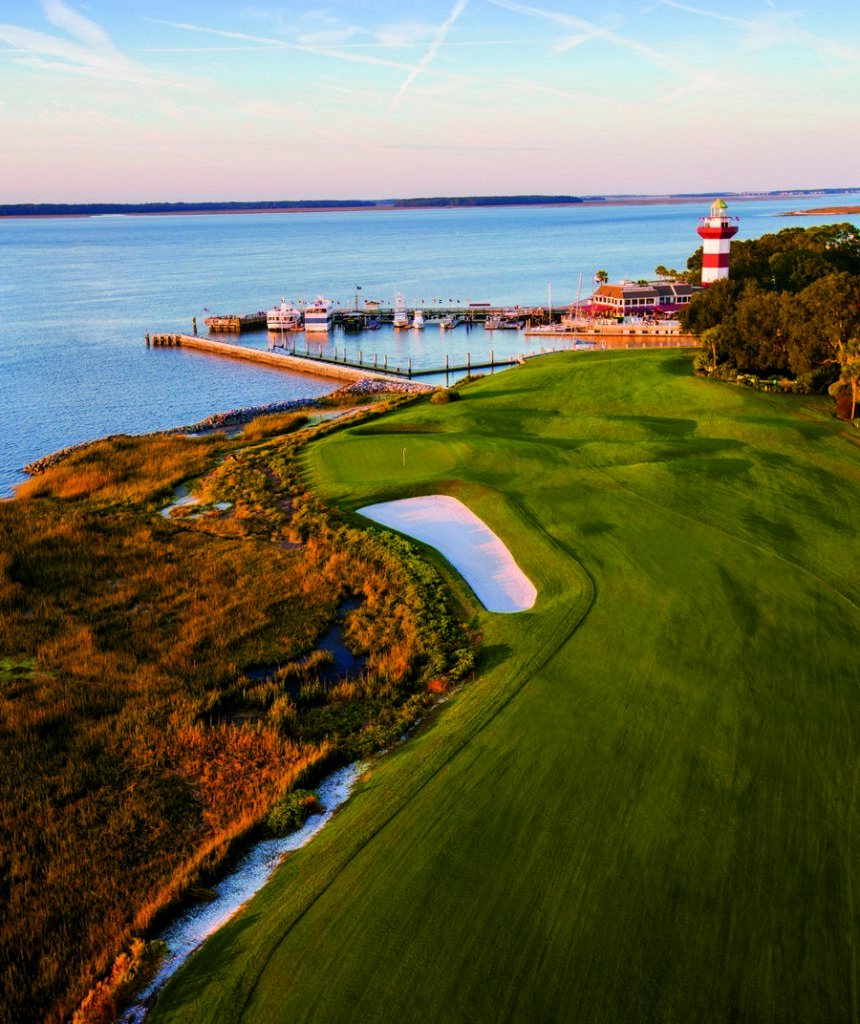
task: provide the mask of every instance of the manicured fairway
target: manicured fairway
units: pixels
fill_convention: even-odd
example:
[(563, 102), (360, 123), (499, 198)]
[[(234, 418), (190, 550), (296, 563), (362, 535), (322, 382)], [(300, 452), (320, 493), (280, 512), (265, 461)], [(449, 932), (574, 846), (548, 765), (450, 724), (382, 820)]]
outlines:
[[(307, 474), (321, 494), (350, 508), (416, 494), (454, 493), (502, 538), (539, 591), (533, 611), (502, 617), (471, 606), (484, 640), (480, 672), (420, 734), (372, 766), (352, 799), (318, 840), (283, 865), (272, 884), (170, 983), (151, 1018), (156, 1022), (344, 1022), (525, 1022), (720, 1024), (732, 1022), (849, 1022), (858, 1020), (860, 693), (857, 511), (860, 506), (860, 436), (799, 402), (695, 379), (684, 352), (656, 351), (551, 355), (464, 388), (459, 403), (418, 406), (325, 439), (308, 453)], [(451, 575), (464, 602), (469, 592)]]

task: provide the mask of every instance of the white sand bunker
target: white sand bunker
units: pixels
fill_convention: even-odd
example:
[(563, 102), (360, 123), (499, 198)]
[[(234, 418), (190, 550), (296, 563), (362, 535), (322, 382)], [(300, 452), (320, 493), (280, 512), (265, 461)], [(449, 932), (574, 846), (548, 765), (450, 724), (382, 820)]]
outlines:
[(485, 524), (457, 499), (441, 494), (377, 504), (358, 509), (359, 513), (382, 525), (395, 529), (435, 548), (453, 565), (469, 584), (486, 609), (493, 612), (512, 613), (529, 609), (534, 605), (537, 594), (536, 588), (517, 565), (507, 547)]

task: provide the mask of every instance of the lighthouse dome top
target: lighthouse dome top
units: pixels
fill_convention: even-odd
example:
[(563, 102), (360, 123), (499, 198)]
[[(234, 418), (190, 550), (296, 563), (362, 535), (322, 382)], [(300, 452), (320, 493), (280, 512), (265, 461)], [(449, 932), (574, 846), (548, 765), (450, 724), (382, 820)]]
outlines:
[(722, 198), (715, 200), (711, 207), (711, 216), (718, 216), (727, 209), (727, 205)]

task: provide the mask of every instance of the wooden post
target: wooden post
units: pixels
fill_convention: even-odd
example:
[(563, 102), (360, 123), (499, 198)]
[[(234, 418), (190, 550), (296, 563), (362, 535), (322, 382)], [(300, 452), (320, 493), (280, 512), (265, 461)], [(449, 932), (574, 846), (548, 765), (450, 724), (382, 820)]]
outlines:
[(408, 360), (408, 375), (411, 380), (412, 373), (411, 356)]
[(145, 333), (145, 339), (146, 347), (149, 348), (150, 346), (150, 337), (149, 333)]
[(471, 356), (470, 352), (467, 352), (467, 371), (469, 371), (470, 373), (471, 367)]

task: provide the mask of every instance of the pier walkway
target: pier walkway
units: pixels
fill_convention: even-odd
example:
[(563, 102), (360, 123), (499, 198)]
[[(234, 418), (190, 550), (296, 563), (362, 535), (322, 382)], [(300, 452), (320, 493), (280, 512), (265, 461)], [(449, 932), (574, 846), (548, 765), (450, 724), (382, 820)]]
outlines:
[[(331, 356), (311, 353), (309, 346), (306, 352), (297, 352), (294, 338), (290, 348), (262, 349), (253, 348), (231, 341), (185, 334), (145, 334), (146, 347), (180, 347), (204, 351), (221, 356), (249, 361), (291, 371), (351, 381), (365, 378), (394, 381), (411, 380), (422, 377), (470, 374), (475, 371), (504, 369), (557, 349), (542, 346), (539, 352), (527, 352), (496, 359), (493, 349), (487, 356), (474, 360), (468, 351), (465, 362), (452, 363), (446, 353), (444, 365), (436, 367), (413, 367), (411, 358), (406, 359), (406, 365), (390, 365), (387, 353), (380, 358), (375, 352), (372, 359), (365, 359), (362, 352), (358, 351), (358, 359), (348, 359), (345, 348)], [(601, 333), (600, 338), (582, 336), (582, 332), (558, 328), (524, 333), (542, 339), (548, 344), (557, 340), (566, 341), (563, 351), (571, 351), (570, 341), (583, 343), (577, 349), (618, 348), (687, 347), (696, 344), (695, 338), (641, 327), (634, 331)]]
[(383, 371), (370, 366), (345, 361), (293, 354), (281, 350), (270, 351), (251, 348), (232, 342), (184, 334), (146, 334), (147, 347), (179, 347), (203, 351), (225, 357), (240, 359), (296, 372), (304, 372), (336, 379), (353, 381), (367, 377), (383, 380), (401, 380), (410, 374), (396, 370)]
[(378, 356), (374, 355), (372, 362), (364, 359), (361, 352), (357, 361), (347, 359), (345, 348), (342, 358), (295, 352), (295, 347), (291, 350), (266, 350), (254, 349), (231, 342), (185, 334), (146, 334), (146, 345), (156, 347), (181, 347), (205, 351), (222, 356), (247, 360), (297, 372), (305, 372), (337, 379), (354, 380), (366, 377), (383, 380), (401, 380), (424, 376), (458, 373), (470, 373), (476, 370), (507, 368), (523, 361), (528, 356), (519, 356), (496, 359), (492, 351), (489, 358), (473, 362), (469, 353), (464, 364), (452, 364), (446, 354), (444, 366), (433, 368), (413, 368), (411, 359), (403, 366), (389, 366), (387, 354), (383, 356), (381, 365)]

